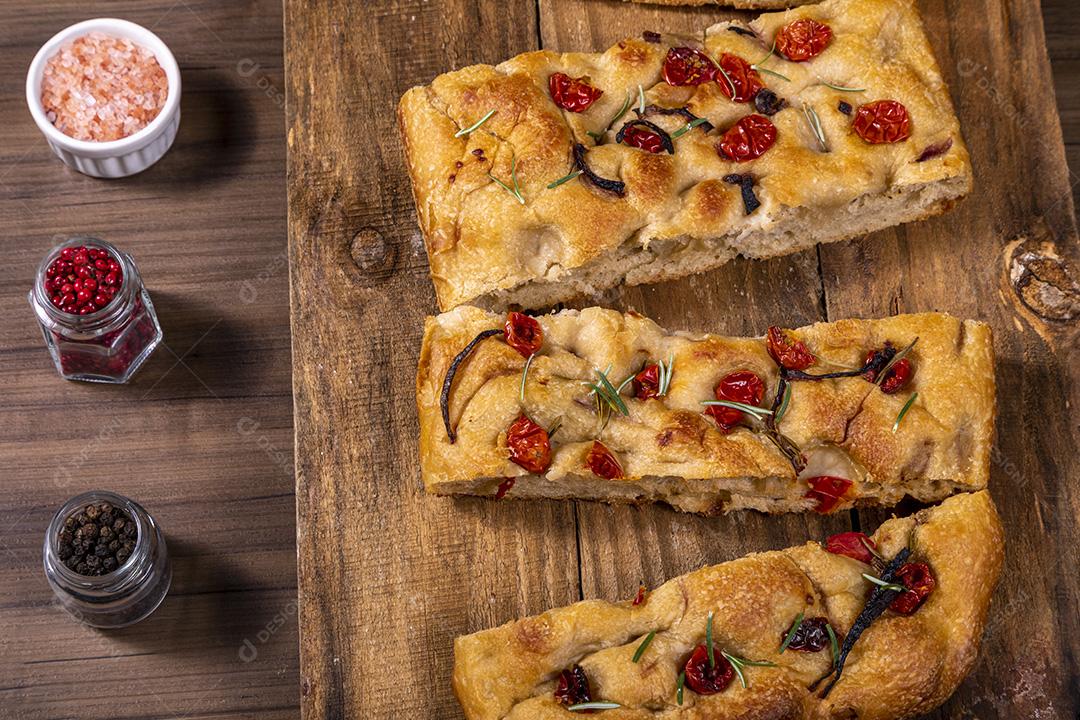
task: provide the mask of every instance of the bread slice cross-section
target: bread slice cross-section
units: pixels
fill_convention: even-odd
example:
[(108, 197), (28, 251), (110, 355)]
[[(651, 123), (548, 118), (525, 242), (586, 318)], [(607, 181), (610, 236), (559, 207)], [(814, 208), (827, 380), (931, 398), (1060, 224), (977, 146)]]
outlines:
[[(599, 308), (565, 311), (533, 318), (464, 306), (427, 320), (417, 378), (421, 469), (426, 490), (437, 495), (463, 494), (515, 498), (575, 498), (627, 503), (662, 501), (687, 512), (710, 513), (746, 508), (770, 512), (815, 510), (826, 512), (862, 505), (893, 505), (907, 495), (931, 503), (959, 491), (982, 489), (988, 481), (995, 409), (991, 330), (982, 323), (934, 313), (821, 323), (794, 330), (773, 327), (766, 338), (735, 338), (667, 331), (642, 315)], [(529, 326), (529, 347), (507, 334), (506, 325)]]

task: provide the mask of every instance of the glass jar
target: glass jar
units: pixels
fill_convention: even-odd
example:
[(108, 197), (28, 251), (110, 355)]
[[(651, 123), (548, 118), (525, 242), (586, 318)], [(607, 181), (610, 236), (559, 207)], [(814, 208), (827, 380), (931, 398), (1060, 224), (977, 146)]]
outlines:
[[(46, 578), (62, 606), (80, 622), (98, 628), (117, 628), (132, 624), (150, 615), (160, 604), (169, 590), (172, 574), (165, 540), (161, 529), (141, 505), (125, 497), (106, 491), (92, 491), (72, 498), (57, 511), (48, 528), (43, 548), (43, 561)], [(60, 556), (60, 533), (67, 519), (77, 515), (89, 505), (107, 503), (126, 512), (134, 521), (137, 531), (135, 545), (127, 559), (111, 573), (95, 576), (83, 575), (65, 565)]]
[[(162, 340), (162, 332), (152, 303), (132, 258), (105, 241), (77, 236), (54, 248), (41, 263), (28, 299), (38, 318), (45, 340), (58, 372), (64, 379), (111, 383), (126, 383)], [(79, 247), (92, 248), (107, 255), (105, 270), (107, 275), (111, 259), (122, 276), (119, 286), (101, 307), (93, 304), (78, 315), (74, 303), (64, 307), (49, 284), (68, 281), (49, 276), (52, 268), (62, 255), (69, 256)], [(94, 273), (93, 266), (83, 271), (80, 266), (72, 269), (85, 273)], [(71, 282), (86, 282), (80, 278)], [(95, 286), (99, 283), (90, 277)]]

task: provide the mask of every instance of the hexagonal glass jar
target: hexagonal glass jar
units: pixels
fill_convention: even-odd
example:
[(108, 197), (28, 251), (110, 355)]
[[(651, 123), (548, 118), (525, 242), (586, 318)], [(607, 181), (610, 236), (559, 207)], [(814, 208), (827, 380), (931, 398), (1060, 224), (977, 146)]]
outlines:
[[(162, 331), (153, 306), (133, 259), (105, 241), (86, 237), (75, 237), (59, 245), (46, 255), (39, 268), (28, 299), (38, 318), (46, 343), (58, 372), (64, 379), (109, 383), (126, 383), (161, 342)], [(123, 274), (120, 288), (103, 308), (85, 315), (77, 315), (63, 311), (52, 302), (46, 284), (48, 269), (64, 250), (84, 246), (105, 251), (120, 264)]]

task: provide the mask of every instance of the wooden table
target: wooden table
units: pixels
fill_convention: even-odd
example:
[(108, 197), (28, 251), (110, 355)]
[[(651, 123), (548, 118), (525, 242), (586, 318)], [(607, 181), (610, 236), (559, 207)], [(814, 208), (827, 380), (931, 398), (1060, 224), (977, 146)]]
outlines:
[[(0, 368), (7, 383), (0, 409), (0, 513), (0, 693), (0, 716), (18, 718), (293, 718), (299, 707), (292, 455), (292, 413), (285, 250), (285, 157), (280, 4), (268, 0), (234, 3), (194, 0), (110, 3), (105, 13), (153, 26), (178, 55), (185, 81), (184, 120), (176, 147), (159, 165), (139, 177), (117, 182), (94, 181), (66, 170), (52, 157), (28, 115), (22, 98), (25, 69), (38, 46), (57, 30), (94, 14), (83, 2), (9, 2), (0, 29), (0, 216), (8, 250), (0, 281)], [(58, 235), (92, 232), (134, 252), (162, 317), (168, 349), (161, 348), (129, 388), (104, 388), (62, 382), (53, 372), (24, 296), (37, 263)], [(141, 500), (166, 527), (176, 568), (173, 591), (155, 617), (126, 631), (102, 633), (78, 626), (57, 609), (41, 573), (40, 548), (44, 528), (59, 502), (89, 487), (110, 487)], [(505, 9), (440, 26), (437, 6), (383, 4), (393, 10), (336, 18), (339, 44), (356, 35), (387, 43), (422, 37), (406, 20), (421, 15), (430, 38), (455, 37), (448, 47), (422, 45), (406, 83), (425, 81), (441, 70), (473, 60), (498, 60), (516, 50), (492, 28)], [(343, 679), (351, 654), (379, 642), (379, 635), (343, 616), (327, 616), (325, 625), (342, 659), (320, 661), (321, 644), (308, 643), (309, 675), (309, 717), (455, 717), (452, 701), (443, 712), (359, 711), (356, 697), (375, 699), (405, 679), (388, 673), (363, 689)], [(466, 607), (450, 598), (426, 597), (419, 587), (379, 584), (398, 559), (392, 553), (371, 567), (371, 596), (385, 604), (399, 592), (431, 613), (405, 630), (417, 646), (415, 695), (447, 699), (421, 646), (442, 642), (436, 664), (443, 673), (450, 659), (445, 622)], [(1069, 0), (1045, 0), (1043, 9), (1070, 163), (1080, 169), (1080, 22)], [(392, 267), (430, 300), (422, 249), (406, 245), (395, 260), (378, 253), (361, 254), (361, 290), (330, 307), (347, 320), (385, 291)], [(384, 201), (408, 229), (412, 203), (373, 183), (382, 166), (350, 181), (369, 194), (360, 209), (327, 203), (321, 225), (351, 239), (348, 230), (381, 222), (371, 203)], [(468, 620), (474, 628), (521, 608), (532, 611), (574, 598), (578, 579), (571, 576), (549, 589), (527, 584)], [(440, 536), (385, 515), (371, 529), (433, 548), (464, 549), (459, 538)], [(403, 192), (392, 120), (395, 87), (386, 87), (376, 116), (387, 168)], [(364, 499), (375, 515), (402, 491), (400, 477), (415, 479), (415, 466), (384, 466), (378, 495)], [(507, 523), (480, 504), (463, 503), (449, 512), (465, 513), (471, 523)], [(391, 407), (370, 399), (371, 383), (360, 386), (347, 401), (393, 418)], [(1013, 639), (1032, 664), (1045, 656), (1045, 638)], [(400, 337), (373, 338), (374, 354), (399, 352)], [(411, 414), (411, 391), (398, 387), (393, 412)], [(555, 548), (533, 564), (560, 563), (568, 549)], [(535, 25), (527, 22), (514, 42), (535, 44)], [(343, 567), (357, 571), (358, 549), (343, 549)], [(389, 606), (371, 611), (372, 625), (394, 618)], [(348, 67), (357, 89), (370, 82), (363, 68)], [(970, 717), (992, 717), (994, 697), (990, 696)], [(477, 588), (472, 603), (488, 604), (488, 588)], [(465, 43), (462, 32), (480, 27), (483, 37)], [(550, 522), (551, 510), (536, 505), (537, 522)], [(516, 528), (525, 543), (533, 538), (521, 519)], [(689, 566), (707, 559), (692, 554), (679, 560)], [(341, 172), (328, 161), (321, 170), (328, 177)], [(343, 427), (334, 434), (361, 433), (365, 428)], [(658, 565), (656, 576), (675, 571)]]
[[(729, 13), (713, 9), (661, 9), (609, 0), (447, 0), (378, 2), (285, 0), (289, 213), (297, 482), (302, 708), (306, 720), (346, 717), (460, 717), (449, 685), (453, 637), (584, 598), (629, 599), (637, 588), (752, 551), (784, 547), (862, 524), (875, 527), (888, 512), (771, 517), (750, 513), (704, 519), (660, 507), (611, 507), (597, 503), (454, 500), (425, 496), (419, 481), (413, 377), (424, 316), (436, 309), (395, 126), (395, 105), (402, 91), (455, 67), (502, 59), (538, 47), (596, 51), (644, 30), (696, 33)], [(1076, 717), (1080, 709), (1080, 580), (1075, 571), (1080, 492), (1075, 413), (1080, 401), (1076, 351), (1080, 335), (1080, 294), (1054, 253), (1078, 261), (1071, 178), (1065, 163), (1038, 0), (920, 0), (931, 40), (950, 86), (973, 159), (977, 187), (972, 197), (945, 216), (766, 262), (737, 261), (707, 274), (656, 286), (623, 288), (613, 296), (616, 308), (634, 308), (669, 328), (757, 335), (769, 324), (797, 326), (818, 320), (934, 309), (989, 321), (996, 335), (1000, 412), (991, 486), (1005, 522), (1009, 550), (983, 653), (970, 678), (933, 718)]]

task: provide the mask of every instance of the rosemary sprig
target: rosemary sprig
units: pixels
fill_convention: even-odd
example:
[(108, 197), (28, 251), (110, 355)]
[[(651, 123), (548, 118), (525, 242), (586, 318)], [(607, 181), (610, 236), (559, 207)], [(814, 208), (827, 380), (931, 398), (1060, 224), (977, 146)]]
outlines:
[(560, 428), (562, 424), (563, 420), (561, 415), (554, 423), (548, 431), (548, 436), (549, 440)]
[(835, 667), (838, 661), (839, 651), (837, 637), (830, 623), (826, 623), (826, 629), (830, 639), (832, 655), (833, 665)]
[(907, 591), (907, 588), (899, 584), (887, 582), (866, 573), (862, 573), (862, 577), (872, 583), (888, 590), (902, 593)]
[(621, 395), (622, 391), (629, 385), (631, 384), (635, 376), (634, 374), (631, 374), (619, 384), (616, 388), (617, 394)]
[(600, 710), (617, 709), (621, 707), (618, 703), (602, 701), (594, 701), (575, 704), (567, 707), (567, 711), (578, 712), (596, 710)]
[(677, 704), (681, 706), (683, 704), (683, 700), (685, 681), (686, 676), (684, 671), (679, 673), (677, 684), (677, 690), (676, 694)]
[(633, 656), (632, 661), (633, 663), (637, 663), (651, 643), (655, 636), (656, 632), (651, 630), (638, 647)]
[(827, 82), (822, 81), (817, 84), (819, 84), (828, 87), (837, 91), (844, 92), (851, 92), (856, 93), (860, 92), (864, 92), (867, 90), (864, 88), (858, 88), (846, 87), (832, 84)]
[(732, 99), (734, 99), (737, 94), (737, 90), (736, 89), (733, 81), (726, 71), (718, 63), (717, 68), (721, 74), (724, 78), (732, 92)]
[(798, 630), (801, 626), (804, 618), (804, 613), (800, 612), (793, 623), (791, 628), (785, 637), (779, 649), (779, 654), (783, 654), (795, 636)]
[(792, 386), (789, 384), (785, 383), (785, 388), (783, 398), (780, 406), (776, 411), (774, 417), (774, 425), (779, 423), (786, 413), (791, 398)]
[(468, 135), (479, 128), (495, 114), (496, 110), (492, 109), (479, 120), (470, 127), (459, 130), (454, 136), (455, 138)]
[(774, 55), (776, 47), (776, 43), (775, 39), (768, 53), (760, 60), (752, 64), (751, 67), (755, 69)]
[(519, 395), (521, 404), (525, 405), (525, 395), (526, 381), (531, 364), (535, 356), (535, 353), (529, 355), (525, 362), (520, 383)]
[(644, 115), (646, 111), (646, 106), (644, 93), (643, 88), (640, 83), (638, 86), (638, 102), (637, 113), (640, 115)]
[(919, 394), (918, 392), (914, 392), (901, 409), (892, 427), (893, 433), (896, 433), (900, 424), (915, 402)]
[(715, 665), (714, 652), (712, 639), (713, 633), (713, 623), (714, 615), (713, 611), (709, 611), (707, 620), (706, 635), (706, 644), (709, 668), (713, 668)]
[(658, 361), (659, 366), (658, 393), (659, 396), (666, 396), (671, 382), (673, 371), (673, 363), (674, 357), (672, 353), (669, 357), (666, 367), (662, 361)]
[(703, 401), (700, 404), (710, 406), (720, 406), (738, 410), (747, 413), (759, 420), (764, 420), (765, 418), (773, 415), (773, 411), (768, 409), (733, 401), (719, 400)]
[(630, 107), (632, 95), (628, 91), (623, 105), (613, 118), (609, 122), (601, 132), (587, 131), (587, 134), (599, 143), (614, 124), (623, 117)]
[(804, 104), (802, 109), (805, 117), (821, 148), (822, 152), (829, 152), (829, 150), (819, 116), (811, 106)]
[(606, 373), (599, 370), (595, 370), (597, 376), (600, 381), (596, 384), (587, 383), (596, 394), (597, 398), (607, 404), (611, 409), (616, 411), (625, 416), (629, 415), (628, 409), (619, 395), (619, 391), (614, 387), (608, 378)]
[(753, 661), (733, 655), (723, 650), (722, 654), (732, 666), (736, 674), (739, 678), (741, 684), (744, 689), (748, 687), (742, 668), (749, 666), (758, 667), (776, 667), (776, 664), (770, 661)]
[(790, 78), (778, 72), (774, 71), (770, 69), (759, 66), (753, 66), (754, 69), (760, 72), (763, 72), (775, 76), (788, 82), (791, 82)]
[(895, 353), (891, 359), (880, 371), (875, 380), (875, 385), (881, 385), (889, 371), (902, 359), (911, 351), (919, 339), (917, 335), (909, 344), (899, 351)]
[(497, 178), (488, 171), (489, 178), (491, 179), (516, 198), (521, 205), (525, 205), (525, 199), (521, 193), (516, 174), (516, 156), (512, 161), (511, 175), (513, 187), (508, 186), (505, 182)]
[(582, 171), (580, 170), (573, 170), (568, 174), (558, 179), (547, 185), (547, 189), (553, 189), (581, 175)]
[(677, 139), (699, 125), (705, 124), (709, 121), (706, 118), (700, 117), (689, 122), (684, 126), (669, 134), (672, 139)]

